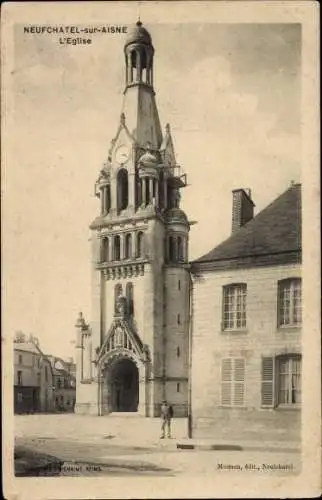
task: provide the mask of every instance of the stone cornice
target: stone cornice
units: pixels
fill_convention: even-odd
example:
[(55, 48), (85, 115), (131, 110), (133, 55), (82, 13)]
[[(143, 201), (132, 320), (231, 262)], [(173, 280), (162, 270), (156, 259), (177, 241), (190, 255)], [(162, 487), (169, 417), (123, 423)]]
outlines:
[(108, 216), (101, 215), (95, 218), (93, 222), (89, 225), (90, 229), (101, 229), (110, 226), (124, 224), (132, 224), (134, 223), (152, 219), (157, 219), (163, 223), (165, 222), (163, 215), (153, 206), (144, 210), (139, 210), (134, 213), (126, 215), (113, 215), (115, 216), (107, 215)]
[(231, 269), (235, 269), (259, 267), (293, 264), (301, 264), (302, 260), (302, 255), (301, 250), (296, 250), (274, 254), (253, 255), (245, 256), (241, 256), (230, 259), (224, 259), (201, 262), (196, 261), (191, 263), (191, 271), (192, 273), (200, 271), (211, 271)]

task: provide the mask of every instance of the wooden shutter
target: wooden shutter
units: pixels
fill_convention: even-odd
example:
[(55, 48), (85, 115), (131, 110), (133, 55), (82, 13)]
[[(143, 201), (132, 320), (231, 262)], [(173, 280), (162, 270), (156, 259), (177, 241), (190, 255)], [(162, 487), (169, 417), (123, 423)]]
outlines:
[(221, 404), (223, 405), (230, 406), (232, 403), (232, 358), (222, 359), (221, 390)]
[(272, 407), (274, 404), (274, 357), (266, 357), (262, 359), (262, 364), (261, 377), (262, 385), (261, 398), (261, 402), (262, 406), (268, 407)]
[(234, 391), (233, 406), (244, 406), (245, 386), (245, 358), (236, 358), (234, 361)]

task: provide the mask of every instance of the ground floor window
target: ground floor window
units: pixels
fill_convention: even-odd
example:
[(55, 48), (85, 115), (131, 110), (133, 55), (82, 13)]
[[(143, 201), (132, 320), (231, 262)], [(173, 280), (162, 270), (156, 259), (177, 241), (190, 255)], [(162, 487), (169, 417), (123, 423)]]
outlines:
[(245, 358), (226, 358), (222, 359), (221, 372), (221, 404), (224, 406), (235, 406), (237, 407), (244, 406), (245, 402)]
[(281, 406), (299, 406), (301, 403), (301, 367), (302, 361), (300, 355), (286, 355), (275, 357), (264, 357), (262, 360), (262, 406), (276, 407)]

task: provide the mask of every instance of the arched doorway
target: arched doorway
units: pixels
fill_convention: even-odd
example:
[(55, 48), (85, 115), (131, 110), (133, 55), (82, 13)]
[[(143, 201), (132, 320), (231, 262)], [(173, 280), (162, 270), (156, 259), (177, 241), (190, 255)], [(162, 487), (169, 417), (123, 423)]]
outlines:
[(139, 373), (136, 365), (131, 359), (121, 359), (111, 366), (109, 373), (110, 390), (111, 400), (111, 412), (134, 412), (138, 411), (139, 397)]

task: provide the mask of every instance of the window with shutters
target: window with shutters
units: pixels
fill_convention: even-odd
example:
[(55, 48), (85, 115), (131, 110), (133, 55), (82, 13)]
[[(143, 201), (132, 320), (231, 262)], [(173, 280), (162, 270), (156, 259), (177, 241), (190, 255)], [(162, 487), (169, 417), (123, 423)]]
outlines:
[(232, 407), (240, 407), (245, 405), (245, 358), (227, 358), (222, 360), (221, 381), (221, 405)]
[(247, 288), (246, 284), (234, 284), (223, 287), (223, 319), (222, 324), (224, 330), (237, 330), (246, 328), (246, 306)]
[(276, 407), (291, 406), (295, 407), (301, 404), (301, 355), (285, 355), (276, 357), (266, 357), (262, 358), (262, 371), (261, 375), (262, 381), (262, 386), (261, 403), (263, 407)]
[(285, 327), (289, 326), (294, 327), (301, 325), (301, 311), (302, 307), (301, 302), (301, 278), (294, 278), (290, 279), (279, 281), (278, 286), (278, 327)]

